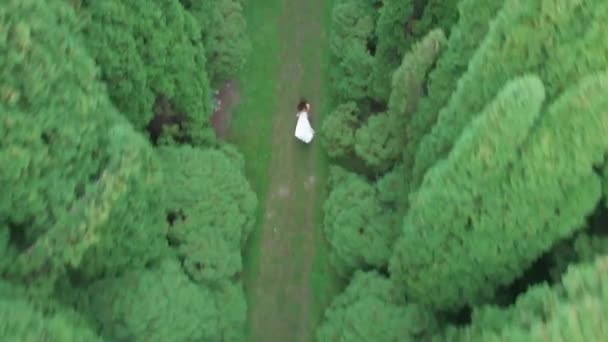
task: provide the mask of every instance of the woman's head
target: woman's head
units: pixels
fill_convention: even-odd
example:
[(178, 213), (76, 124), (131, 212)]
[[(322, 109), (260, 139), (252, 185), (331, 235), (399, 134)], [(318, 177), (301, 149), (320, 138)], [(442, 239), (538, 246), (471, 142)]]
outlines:
[(309, 106), (307, 101), (305, 100), (307, 99), (301, 99), (297, 106), (297, 110), (300, 111), (305, 111), (307, 110)]

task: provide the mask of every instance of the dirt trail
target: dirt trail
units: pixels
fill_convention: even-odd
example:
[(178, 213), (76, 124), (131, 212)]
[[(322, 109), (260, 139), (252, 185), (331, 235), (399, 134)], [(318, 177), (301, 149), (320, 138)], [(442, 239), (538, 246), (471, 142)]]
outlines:
[(273, 134), (273, 152), (269, 175), (269, 189), (265, 203), (265, 214), (261, 241), (258, 273), (253, 285), (255, 302), (250, 311), (251, 340), (257, 342), (286, 342), (313, 341), (313, 335), (310, 317), (312, 294), (310, 278), (314, 252), (314, 204), (316, 199), (315, 186), (315, 144), (320, 144), (317, 137), (310, 146), (299, 142), (293, 136), (296, 120), (295, 107), (301, 96), (306, 96), (312, 104), (312, 124), (318, 130), (318, 120), (315, 120), (315, 108), (321, 108), (321, 78), (320, 65), (321, 51), (324, 47), (321, 17), (323, 10), (323, 0), (282, 0), (283, 7), (280, 22), (281, 32), (278, 38), (281, 42), (279, 76), (276, 92), (277, 110), (274, 117)]

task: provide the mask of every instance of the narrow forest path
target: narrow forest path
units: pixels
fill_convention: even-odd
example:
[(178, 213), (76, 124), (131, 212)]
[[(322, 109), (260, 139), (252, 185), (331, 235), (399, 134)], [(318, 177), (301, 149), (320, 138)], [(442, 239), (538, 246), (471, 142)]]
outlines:
[(310, 145), (302, 144), (293, 137), (296, 120), (295, 107), (300, 97), (305, 96), (312, 104), (312, 124), (318, 131), (319, 121), (315, 115), (322, 107), (322, 90), (321, 53), (326, 48), (323, 31), (323, 0), (281, 0), (279, 21), (278, 70), (275, 93), (275, 112), (273, 117), (272, 144), (266, 198), (261, 200), (264, 210), (261, 227), (256, 275), (248, 290), (253, 295), (253, 304), (249, 309), (249, 336), (251, 341), (313, 341), (311, 310), (313, 297), (310, 279), (315, 249), (314, 227), (317, 204), (316, 167), (318, 138)]

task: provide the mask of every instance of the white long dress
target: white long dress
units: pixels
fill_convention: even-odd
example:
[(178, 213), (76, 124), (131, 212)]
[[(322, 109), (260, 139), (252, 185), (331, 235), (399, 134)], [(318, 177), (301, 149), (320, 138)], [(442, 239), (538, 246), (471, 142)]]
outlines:
[(315, 132), (313, 128), (312, 128), (308, 119), (308, 112), (302, 111), (296, 114), (298, 118), (295, 131), (295, 137), (300, 140), (306, 143), (310, 143), (314, 136)]

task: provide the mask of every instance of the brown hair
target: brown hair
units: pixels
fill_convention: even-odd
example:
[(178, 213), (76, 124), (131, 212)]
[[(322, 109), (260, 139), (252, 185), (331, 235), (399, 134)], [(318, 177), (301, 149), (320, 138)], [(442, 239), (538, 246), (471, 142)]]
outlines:
[(301, 99), (297, 106), (297, 110), (300, 111), (305, 111), (307, 108), (308, 101), (307, 103), (306, 99)]

